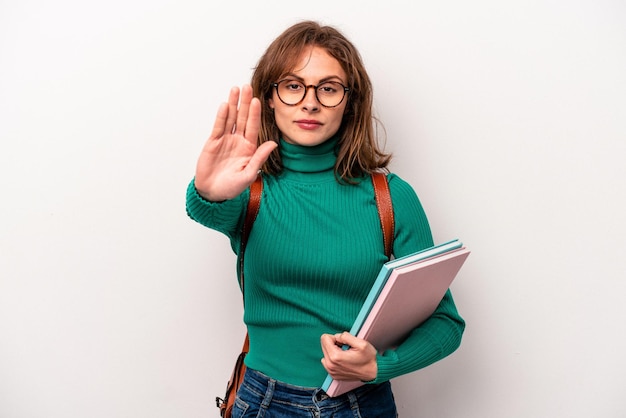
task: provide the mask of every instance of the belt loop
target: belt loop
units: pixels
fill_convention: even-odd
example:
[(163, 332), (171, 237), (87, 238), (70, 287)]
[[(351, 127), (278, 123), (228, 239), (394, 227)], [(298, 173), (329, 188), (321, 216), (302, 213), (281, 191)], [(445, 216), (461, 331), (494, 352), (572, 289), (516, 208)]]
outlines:
[(272, 400), (276, 382), (274, 379), (268, 379), (266, 392), (262, 402), (260, 406), (263, 409), (268, 409)]
[(354, 393), (354, 391), (351, 391), (346, 394), (350, 403), (351, 410), (352, 410), (355, 417), (360, 416), (359, 413), (359, 407), (357, 397)]

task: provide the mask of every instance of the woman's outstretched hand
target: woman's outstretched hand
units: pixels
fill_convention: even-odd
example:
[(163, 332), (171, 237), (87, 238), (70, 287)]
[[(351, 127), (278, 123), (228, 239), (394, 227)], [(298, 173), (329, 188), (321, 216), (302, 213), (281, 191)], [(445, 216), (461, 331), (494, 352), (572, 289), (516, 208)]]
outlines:
[(241, 89), (233, 87), (230, 92), (228, 103), (223, 103), (219, 108), (213, 128), (209, 138), (205, 144), (197, 163), (195, 178), (195, 186), (199, 194), (207, 200), (216, 202), (234, 198), (244, 191), (255, 179), (259, 170), (270, 154), (277, 147), (277, 142), (269, 141), (257, 147), (257, 140), (260, 127), (261, 113), (261, 105), (259, 99), (252, 97), (252, 87), (245, 84)]

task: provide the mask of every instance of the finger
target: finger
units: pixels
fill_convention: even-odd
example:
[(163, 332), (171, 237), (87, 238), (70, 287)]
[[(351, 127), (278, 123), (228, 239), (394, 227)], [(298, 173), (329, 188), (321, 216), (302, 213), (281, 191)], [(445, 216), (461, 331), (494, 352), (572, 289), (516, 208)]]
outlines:
[(325, 359), (328, 355), (328, 344), (329, 346), (328, 340), (329, 336), (327, 334), (323, 334), (320, 339), (321, 346), (324, 357)]
[(321, 338), (321, 344), (323, 353), (323, 357), (321, 360), (321, 362), (326, 371), (333, 374), (337, 371), (337, 366), (336, 362), (338, 353), (336, 351), (340, 349), (336, 344), (334, 336), (328, 334), (324, 334)]
[(237, 116), (235, 129), (235, 133), (239, 134), (243, 136), (245, 131), (248, 119), (248, 115), (252, 98), (252, 89), (250, 85), (243, 85), (241, 91), (239, 107), (237, 112)]
[(215, 121), (210, 136), (211, 139), (215, 139), (219, 138), (223, 136), (225, 132), (225, 127), (227, 122), (228, 110), (228, 103), (222, 103), (218, 109)]
[(329, 334), (323, 334), (320, 339), (321, 344), (323, 353), (327, 357), (333, 349), (337, 347), (334, 336)]
[(258, 136), (260, 130), (261, 116), (261, 101), (257, 98), (252, 98), (250, 103), (248, 116), (247, 121), (245, 127), (245, 137), (250, 143), (256, 144)]
[(250, 172), (248, 174), (254, 178), (263, 165), (269, 157), (272, 152), (278, 145), (276, 142), (270, 141), (264, 143), (258, 147), (253, 155), (248, 162), (245, 170)]
[(359, 340), (359, 339), (353, 336), (349, 333), (345, 331), (343, 333), (339, 333), (335, 335), (335, 338), (336, 344), (341, 345), (347, 345), (351, 347), (355, 345)]
[(237, 119), (237, 111), (239, 99), (239, 87), (233, 87), (230, 91), (228, 103), (228, 112), (225, 127), (225, 133), (230, 133), (234, 132), (235, 126)]
[(250, 159), (241, 173), (248, 179), (249, 183), (252, 183), (256, 178), (262, 166), (269, 157), (271, 153), (279, 144), (270, 141), (263, 144), (257, 148), (254, 155)]

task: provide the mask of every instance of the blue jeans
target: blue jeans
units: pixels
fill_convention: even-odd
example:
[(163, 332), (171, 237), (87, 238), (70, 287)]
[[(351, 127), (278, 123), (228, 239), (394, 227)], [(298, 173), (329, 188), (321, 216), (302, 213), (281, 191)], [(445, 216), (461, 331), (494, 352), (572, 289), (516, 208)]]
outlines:
[(397, 412), (389, 381), (379, 384), (366, 384), (343, 395), (333, 398), (329, 397), (322, 389), (308, 388), (290, 385), (274, 380), (255, 370), (247, 369), (242, 383), (237, 394), (231, 418), (294, 418), (298, 417), (317, 418), (397, 418)]

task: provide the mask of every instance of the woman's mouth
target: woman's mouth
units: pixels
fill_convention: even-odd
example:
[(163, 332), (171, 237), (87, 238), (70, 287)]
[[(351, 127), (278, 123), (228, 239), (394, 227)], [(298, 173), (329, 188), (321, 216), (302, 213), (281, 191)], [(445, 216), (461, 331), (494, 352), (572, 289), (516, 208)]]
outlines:
[(318, 128), (323, 125), (318, 121), (314, 120), (298, 120), (295, 122), (299, 128), (306, 130), (313, 130)]

